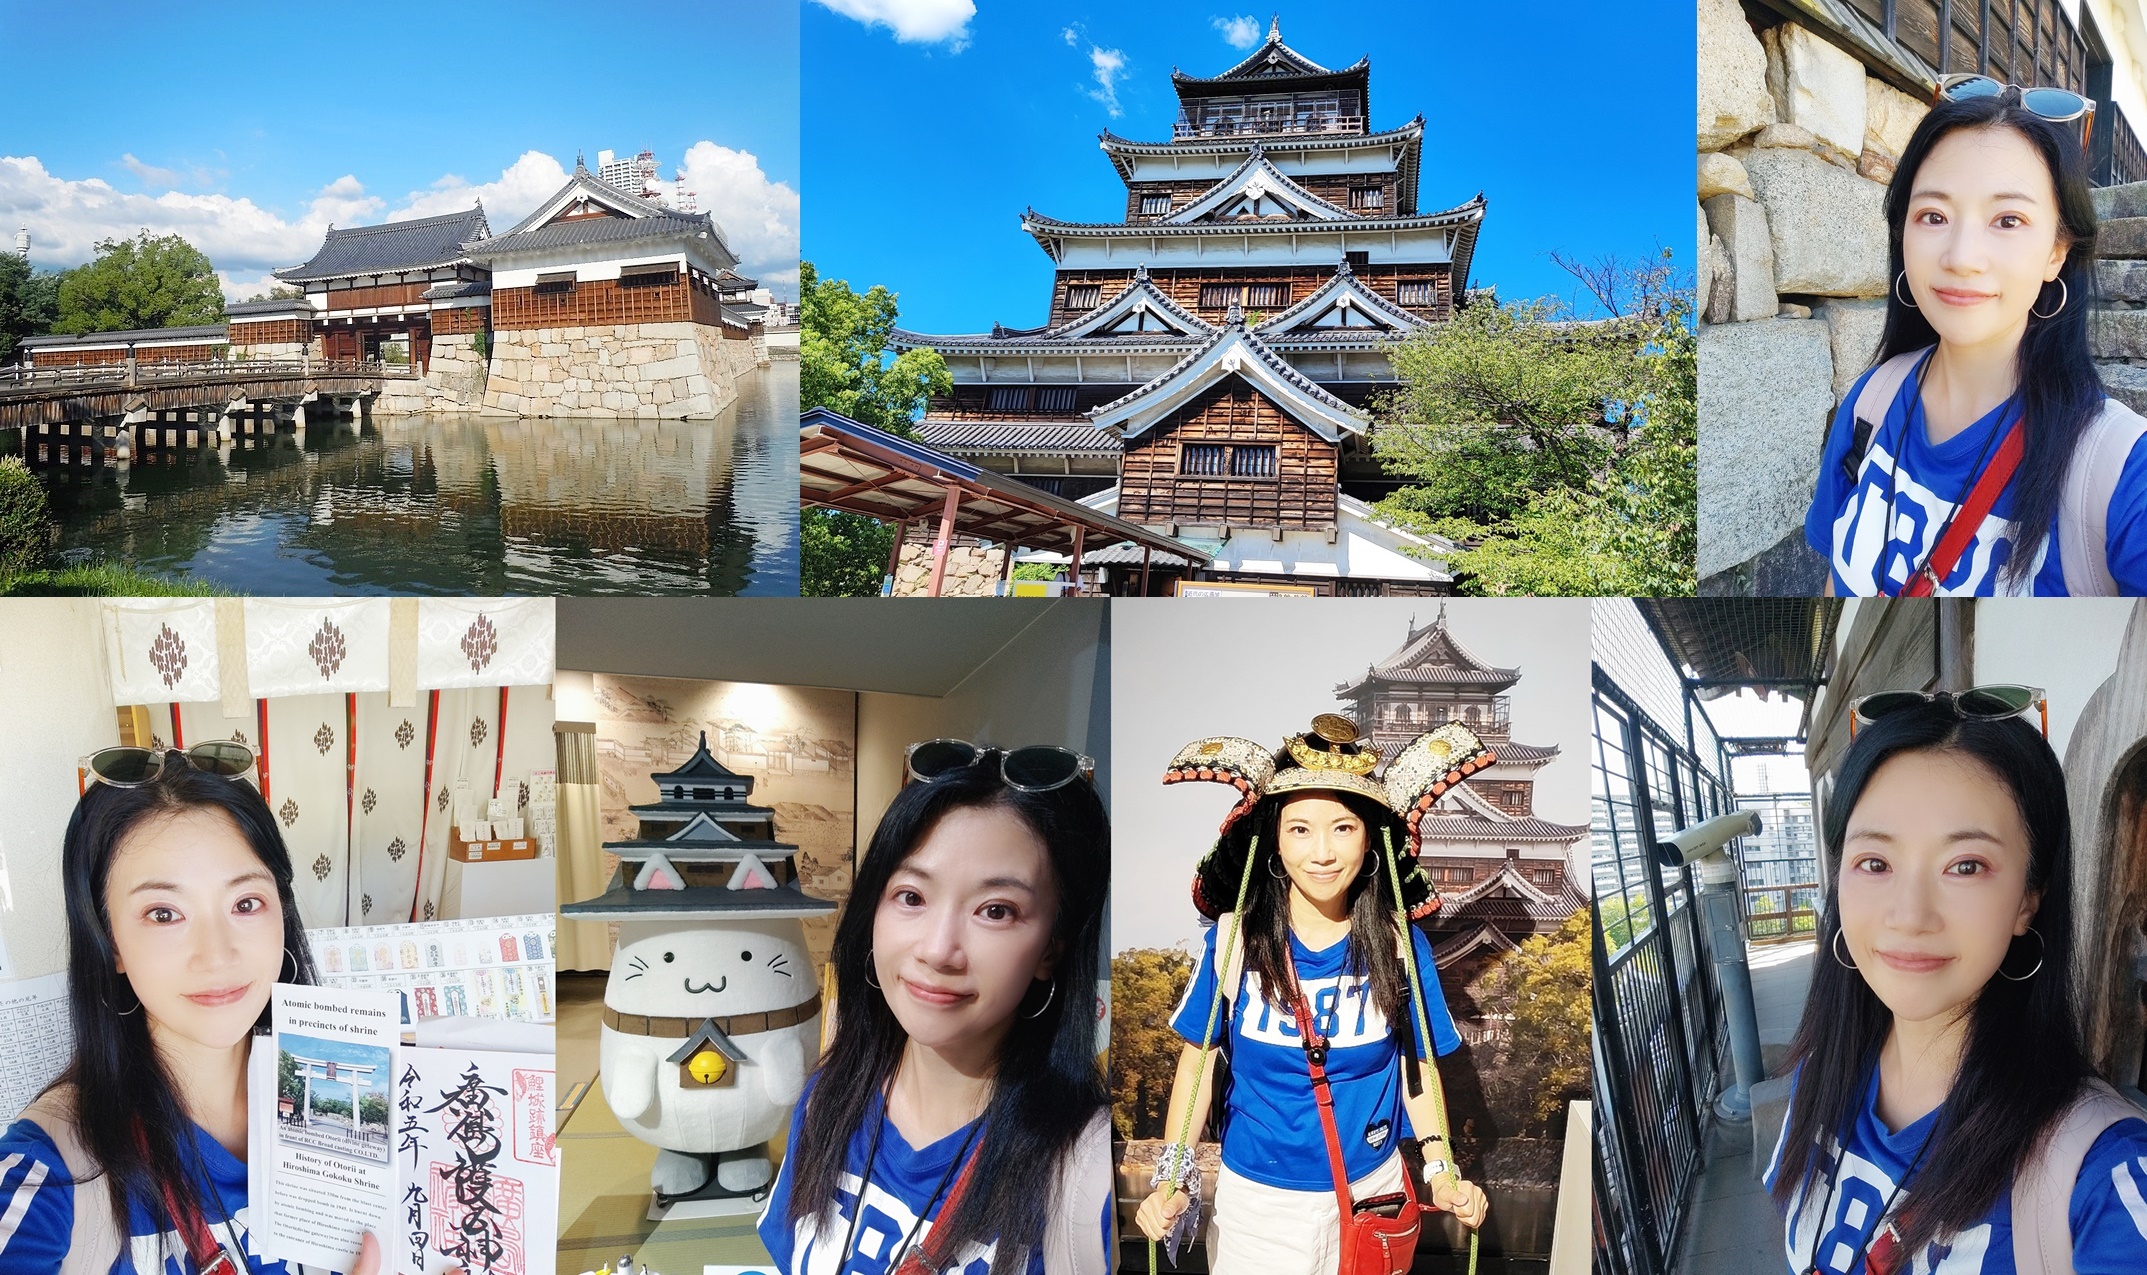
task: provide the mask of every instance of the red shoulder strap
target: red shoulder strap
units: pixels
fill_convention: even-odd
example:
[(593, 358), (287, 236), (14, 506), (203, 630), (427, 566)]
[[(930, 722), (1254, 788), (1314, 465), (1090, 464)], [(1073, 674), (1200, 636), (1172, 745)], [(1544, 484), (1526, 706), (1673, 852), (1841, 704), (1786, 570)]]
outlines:
[(2023, 421), (2017, 421), (2011, 426), (1963, 504), (1949, 521), (1942, 537), (1923, 567), (1911, 576), (1900, 596), (1931, 596), (1939, 582), (1949, 576), (2013, 475), (2024, 452)]

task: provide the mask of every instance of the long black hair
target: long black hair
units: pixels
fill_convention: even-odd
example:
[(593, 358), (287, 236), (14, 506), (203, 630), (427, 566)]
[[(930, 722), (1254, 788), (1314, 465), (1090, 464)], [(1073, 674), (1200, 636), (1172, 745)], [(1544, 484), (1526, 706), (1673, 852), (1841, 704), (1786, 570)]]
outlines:
[(1958, 1071), (1942, 1106), (1913, 1191), (1898, 1223), (1906, 1253), (1980, 1223), (2089, 1075), (2072, 1003), (2072, 927), (2070, 827), (2064, 775), (2048, 743), (2024, 719), (1962, 720), (1940, 703), (1887, 715), (1865, 727), (1846, 755), (1824, 814), (1824, 906), (1811, 985), (1790, 1055), (1798, 1074), (1772, 1194), (1783, 1207), (1822, 1170), (1824, 1138), (1846, 1136), (1892, 1023), (1892, 1015), (1861, 976), (1829, 955), (1839, 933), (1838, 875), (1849, 818), (1874, 773), (1892, 757), (1915, 752), (1951, 753), (1972, 762), (2010, 795), (2021, 815), (2029, 840), (2028, 887), (2040, 895), (2031, 934), (2015, 938), (2000, 969), (2041, 968), (2019, 983), (1994, 973), (1972, 1004)]
[(218, 811), (228, 818), (275, 881), (283, 917), (286, 966), (278, 975), (284, 983), (313, 984), (315, 972), (295, 897), (290, 857), (271, 811), (252, 785), (198, 771), (172, 752), (155, 780), (133, 788), (93, 784), (78, 802), (65, 833), (62, 872), (69, 936), (68, 985), (75, 1040), (74, 1059), (54, 1084), (72, 1084), (77, 1133), (90, 1158), (112, 1180), (111, 1202), (119, 1235), (129, 1235), (129, 1200), (139, 1202), (155, 1217), (163, 1216), (166, 1190), (183, 1210), (201, 1210), (191, 1154), (184, 1153), (193, 1123), (150, 1036), (147, 1019), (126, 975), (120, 973), (104, 894), (112, 858), (127, 836), (148, 824), (192, 810)]
[[(1226, 852), (1247, 853), (1256, 834), (1262, 859), (1275, 863), (1282, 809), (1297, 797), (1327, 797), (1342, 803), (1360, 818), (1365, 829), (1366, 849), (1361, 870), (1348, 889), (1349, 930), (1344, 968), (1347, 975), (1369, 979), (1374, 1002), (1396, 1027), (1411, 1021), (1405, 969), (1397, 947), (1396, 905), (1383, 861), (1389, 839), (1406, 854), (1406, 827), (1389, 807), (1369, 797), (1348, 791), (1300, 790), (1267, 796), (1249, 815), (1233, 824), (1223, 839)], [(1298, 990), (1289, 959), (1289, 880), (1275, 875), (1264, 862), (1252, 865), (1243, 925), (1244, 971), (1258, 976), (1271, 1003), (1294, 1005)]]
[(1089, 784), (1079, 781), (1042, 794), (1006, 787), (993, 752), (978, 764), (904, 789), (887, 807), (860, 862), (832, 944), (838, 1006), (834, 1038), (818, 1066), (796, 1144), (786, 1154), (793, 1171), (789, 1219), (820, 1218), (834, 1200), (851, 1139), (864, 1124), (869, 1105), (893, 1079), (908, 1037), (880, 992), (869, 985), (875, 915), (890, 877), (949, 812), (959, 809), (1004, 809), (1022, 819), (1044, 844), (1059, 897), (1051, 935), (1058, 946), (1053, 992), (1036, 1018), (1017, 1011), (1002, 1043), (970, 1183), (956, 1207), (934, 1223), (923, 1245), (927, 1268), (937, 1269), (970, 1243), (999, 1243), (997, 1263), (1016, 1269), (1013, 1249), (1034, 1249), (1041, 1241), (1053, 1176), (1108, 1096), (1096, 1061), (1095, 994), (1110, 865), (1109, 827), (1103, 805)]
[(2024, 453), (2011, 484), (2011, 555), (2000, 576), (2012, 588), (2026, 580), (2059, 506), (2066, 472), (2081, 436), (2100, 411), (2105, 394), (2090, 355), (2087, 318), (2095, 296), (2094, 266), (2097, 220), (2091, 199), (2086, 156), (2070, 127), (2041, 119), (2011, 94), (1937, 103), (1918, 125), (1903, 153), (1887, 192), (1890, 290), (1877, 362), (1937, 343), (1938, 335), (1921, 310), (1902, 301), (1903, 238), (1916, 176), (1933, 147), (1948, 134), (1967, 129), (2006, 128), (2020, 134), (2045, 161), (2058, 202), (2058, 238), (2068, 251), (2058, 279), (2044, 285), (2032, 308), (2016, 358), (2019, 393), (2025, 417)]

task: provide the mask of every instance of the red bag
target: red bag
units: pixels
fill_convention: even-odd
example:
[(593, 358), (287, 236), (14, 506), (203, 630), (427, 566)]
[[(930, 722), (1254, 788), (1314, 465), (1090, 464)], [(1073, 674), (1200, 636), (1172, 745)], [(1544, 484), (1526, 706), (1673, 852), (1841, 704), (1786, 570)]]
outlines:
[(2017, 423), (2010, 427), (1984, 472), (1979, 477), (1961, 508), (1950, 519), (1926, 563), (1912, 575), (1898, 596), (1913, 597), (1932, 596), (1939, 583), (1951, 573), (2016, 470), (2024, 452), (2024, 442), (2021, 425)]
[(1340, 1275), (1408, 1275), (1421, 1229), (1421, 1206), (1415, 1193), (1413, 1175), (1405, 1160), (1402, 1190), (1353, 1202), (1334, 1117), (1332, 1092), (1324, 1067), (1328, 1041), (1315, 1035), (1302, 996), (1295, 1006), (1296, 1020), (1307, 1060), (1326, 1144), (1341, 1218)]

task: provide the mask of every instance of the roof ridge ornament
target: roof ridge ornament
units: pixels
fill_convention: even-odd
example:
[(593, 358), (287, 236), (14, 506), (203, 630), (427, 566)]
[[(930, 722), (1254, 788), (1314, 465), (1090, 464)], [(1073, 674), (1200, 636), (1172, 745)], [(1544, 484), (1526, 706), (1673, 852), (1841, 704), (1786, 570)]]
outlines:
[(1233, 297), (1228, 307), (1225, 318), (1225, 328), (1243, 329), (1245, 325), (1245, 318), (1240, 302)]
[(1279, 28), (1279, 11), (1271, 14), (1271, 23), (1268, 38), (1269, 42), (1279, 43), (1281, 39)]

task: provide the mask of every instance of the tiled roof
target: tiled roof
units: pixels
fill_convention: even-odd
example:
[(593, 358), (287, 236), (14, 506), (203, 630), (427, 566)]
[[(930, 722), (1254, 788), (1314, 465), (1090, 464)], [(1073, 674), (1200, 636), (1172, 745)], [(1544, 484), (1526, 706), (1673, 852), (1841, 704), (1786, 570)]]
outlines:
[(927, 446), (953, 454), (985, 454), (1034, 453), (1038, 454), (1116, 456), (1122, 448), (1115, 435), (1088, 424), (1053, 424), (978, 422), (925, 420), (915, 427), (915, 438)]
[(1266, 40), (1241, 62), (1214, 77), (1189, 76), (1173, 68), (1172, 81), (1181, 85), (1233, 86), (1247, 80), (1261, 82), (1282, 78), (1368, 74), (1368, 58), (1362, 58), (1351, 66), (1337, 70), (1322, 66), (1282, 42), (1278, 17), (1273, 19)]
[[(1339, 295), (1347, 293), (1353, 306), (1368, 309), (1396, 327), (1406, 330), (1429, 326), (1429, 322), (1405, 310), (1356, 280), (1353, 270), (1345, 258), (1338, 266), (1334, 276), (1297, 303), (1265, 319), (1254, 329), (1270, 340), (1280, 337), (1287, 328), (1308, 314), (1322, 309)], [(1339, 329), (1337, 335), (1364, 334), (1378, 336), (1361, 330)]]
[(1422, 818), (1420, 825), (1423, 841), (1546, 842), (1573, 842), (1589, 833), (1586, 825), (1560, 825), (1531, 816), (1507, 820), (1498, 820), (1471, 813), (1452, 813), (1436, 810)]
[(310, 303), (302, 297), (233, 303), (227, 303), (225, 310), (227, 318), (246, 318), (258, 315), (286, 314), (302, 311), (309, 316), (315, 313)]
[(528, 230), (470, 242), (467, 247), (471, 255), (491, 256), (509, 252), (598, 244), (614, 244), (654, 239), (674, 239), (704, 235), (722, 243), (713, 221), (707, 214), (689, 215), (660, 210), (646, 217), (591, 217), (555, 222)]
[[(1154, 285), (1145, 265), (1140, 265), (1128, 285), (1095, 308), (1056, 326), (1015, 329), (996, 324), (991, 333), (929, 335), (895, 329), (887, 342), (898, 350), (928, 346), (943, 353), (1017, 347), (1033, 353), (1065, 353), (1104, 349), (1128, 353), (1177, 353), (1195, 349), (1219, 329), (1212, 323), (1184, 307)], [(1141, 306), (1187, 330), (1187, 334), (1169, 331), (1092, 335), (1097, 329), (1126, 318), (1135, 307)]]
[(422, 270), (453, 264), (464, 258), (463, 244), (490, 234), (481, 205), (460, 213), (328, 231), (320, 249), (304, 264), (273, 272), (275, 277), (291, 283)]
[(434, 285), (423, 294), (425, 300), (441, 300), (472, 296), (489, 295), (491, 286), (489, 281), (463, 281), (459, 280), (439, 283)]
[[(1130, 542), (1122, 542), (1097, 550), (1084, 550), (1082, 561), (1084, 568), (1091, 566), (1122, 565), (1139, 566), (1142, 562), (1143, 548)], [(1151, 567), (1183, 567), (1191, 564), (1188, 559), (1162, 551), (1153, 551), (1148, 561)], [(1068, 555), (1061, 553), (1050, 556), (1065, 560)]]
[(1257, 358), (1283, 382), (1319, 406), (1328, 409), (1342, 422), (1356, 422), (1362, 430), (1363, 412), (1336, 396), (1299, 370), (1271, 348), (1257, 335), (1245, 328), (1240, 307), (1233, 301), (1224, 327), (1213, 337), (1188, 353), (1172, 368), (1116, 400), (1091, 410), (1089, 416), (1094, 420), (1124, 409), (1172, 384), (1224, 342), (1241, 341), (1243, 349)]
[(1556, 746), (1534, 746), (1510, 741), (1494, 749), (1500, 762), (1522, 763), (1546, 761), (1556, 758), (1561, 750)]
[(159, 341), (187, 341), (207, 338), (222, 339), (227, 336), (227, 325), (215, 324), (143, 330), (109, 331), (78, 334), (52, 334), (20, 338), (17, 344), (24, 348), (33, 349), (77, 345), (153, 343)]

